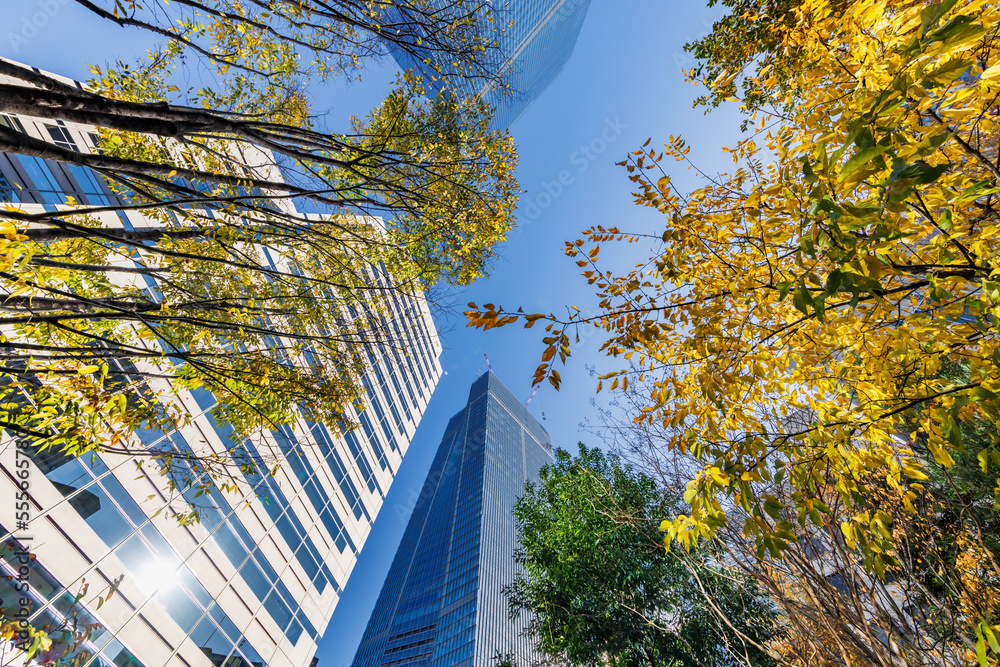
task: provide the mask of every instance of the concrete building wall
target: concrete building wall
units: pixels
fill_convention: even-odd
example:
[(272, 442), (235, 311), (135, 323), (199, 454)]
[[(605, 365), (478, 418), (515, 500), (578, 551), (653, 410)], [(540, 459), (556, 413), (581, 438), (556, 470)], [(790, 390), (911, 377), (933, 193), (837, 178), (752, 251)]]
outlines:
[[(371, 357), (365, 382), (370, 391), (364, 413), (351, 412), (364, 426), (349, 434), (300, 418), (294, 428), (259, 435), (242, 450), (268, 469), (277, 464), (275, 475), (234, 474), (231, 492), (214, 491), (200, 496), (175, 490), (154, 461), (137, 468), (132, 458), (107, 454), (77, 459), (23, 448), (11, 432), (3, 432), (0, 448), (0, 532), (7, 544), (2, 565), (14, 581), (0, 588), (5, 605), (26, 593), (17, 589), (18, 550), (34, 553), (26, 578), (32, 622), (57, 624), (74, 611), (96, 624), (90, 639), (78, 650), (91, 652), (95, 665), (284, 666), (308, 666), (441, 374), (440, 342), (423, 299), (398, 298), (387, 321), (404, 343), (398, 348)], [(27, 213), (68, 207), (67, 196), (84, 205), (121, 204), (96, 173), (39, 159), (0, 153), (0, 205), (14, 205)], [(173, 391), (166, 380), (153, 380), (175, 395), (175, 407), (191, 419), (174, 432), (139, 432), (133, 444), (224, 455), (238, 445), (209, 413), (215, 398), (206, 392)], [(94, 151), (94, 128), (27, 117), (3, 117), (0, 122), (50, 142), (62, 137), (73, 150)], [(108, 227), (129, 224), (139, 229), (152, 223), (135, 211), (96, 213)], [(183, 525), (176, 518), (194, 507), (200, 511), (200, 522)], [(266, 155), (250, 167), (279, 175)], [(77, 593), (86, 590), (77, 605), (70, 604)]]

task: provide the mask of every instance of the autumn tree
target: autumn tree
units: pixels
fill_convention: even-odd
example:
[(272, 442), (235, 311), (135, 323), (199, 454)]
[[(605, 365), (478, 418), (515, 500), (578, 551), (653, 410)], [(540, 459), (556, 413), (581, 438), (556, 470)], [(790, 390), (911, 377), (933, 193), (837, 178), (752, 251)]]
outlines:
[[(11, 61), (0, 60), (0, 112), (0, 150), (73, 175), (90, 186), (49, 206), (33, 205), (13, 188), (0, 216), (2, 226), (3, 390), (0, 419), (6, 429), (41, 446), (74, 453), (95, 450), (142, 454), (129, 435), (137, 428), (165, 428), (183, 418), (168, 398), (179, 389), (208, 390), (218, 399), (214, 415), (234, 428), (236, 441), (304, 417), (350, 429), (348, 406), (363, 395), (360, 375), (374, 353), (404, 345), (400, 330), (419, 336), (411, 308), (435, 284), (465, 285), (488, 272), (497, 244), (513, 224), (516, 152), (508, 135), (488, 130), (490, 109), (447, 89), (431, 96), (418, 78), (404, 74), (387, 100), (345, 133), (332, 133), (316, 124), (301, 88), (308, 81), (355, 74), (389, 44), (409, 52), (448, 54), (464, 65), (447, 76), (500, 77), (489, 65), (496, 46), (482, 35), (492, 16), (488, 7), (459, 1), (441, 9), (419, 1), (390, 7), (381, 3), (178, 2), (182, 20), (159, 22), (158, 3), (81, 3), (83, 7), (127, 28), (154, 32), (168, 41), (138, 64), (97, 69), (86, 87)], [(200, 60), (212, 66), (210, 85), (191, 90), (178, 87), (175, 69)], [(83, 143), (62, 134), (65, 123), (85, 129)]]
[(531, 486), (513, 508), (520, 539), (516, 559), (523, 570), (507, 591), (513, 615), (527, 613), (531, 632), (541, 653), (574, 665), (658, 666), (763, 665), (773, 664), (762, 649), (769, 636), (773, 621), (767, 603), (755, 595), (756, 590), (749, 581), (714, 563), (707, 548), (690, 554), (664, 553), (659, 528), (661, 517), (676, 511), (677, 500), (651, 477), (622, 464), (617, 458), (580, 444), (579, 457), (557, 450), (554, 464), (542, 469), (538, 486)]
[[(711, 541), (728, 562), (758, 587), (779, 612), (775, 630), (765, 646), (781, 664), (826, 666), (856, 664), (888, 666), (935, 664), (960, 666), (976, 661), (976, 619), (994, 614), (999, 597), (990, 549), (996, 535), (989, 523), (995, 479), (983, 474), (971, 451), (956, 453), (956, 464), (948, 470), (920, 452), (915, 448), (930, 479), (913, 503), (918, 513), (911, 513), (875, 474), (862, 481), (855, 507), (847, 507), (828, 478), (818, 485), (817, 501), (826, 509), (801, 525), (791, 508), (797, 491), (783, 480), (761, 480), (751, 484), (756, 495), (775, 499), (766, 509), (785, 538), (786, 547), (774, 556), (741, 529), (742, 509), (730, 508), (736, 519), (715, 532)], [(662, 423), (634, 422), (635, 407), (647, 404), (648, 386), (646, 381), (630, 383), (627, 390), (617, 392), (613, 404), (603, 409), (590, 429), (625, 460), (677, 494), (683, 493), (689, 479), (702, 465), (690, 451), (684, 455), (663, 446), (678, 430)], [(887, 567), (883, 577), (864, 568), (862, 553), (848, 546), (839, 526), (861, 508), (881, 518), (895, 563)], [(801, 409), (785, 417), (785, 429), (798, 430), (812, 422), (815, 415)], [(960, 424), (970, 438), (989, 429), (985, 424)], [(775, 433), (781, 426), (773, 419), (765, 426)]]
[[(724, 529), (742, 531), (760, 552), (779, 559), (794, 537), (787, 524), (822, 526), (832, 507), (824, 494), (832, 488), (843, 508), (837, 527), (847, 548), (860, 554), (862, 568), (880, 578), (900, 562), (886, 517), (864, 503), (874, 479), (910, 516), (928, 478), (916, 442), (936, 464), (950, 470), (964, 446), (959, 421), (976, 418), (995, 423), (1000, 407), (1000, 351), (997, 347), (997, 194), (1000, 190), (996, 136), (1000, 74), (997, 7), (991, 2), (832, 2), (808, 0), (796, 7), (793, 25), (781, 38), (780, 51), (802, 54), (780, 101), (795, 100), (786, 116), (754, 115), (750, 120), (757, 132), (729, 151), (735, 164), (733, 173), (704, 176), (706, 185), (688, 194), (675, 189), (665, 165), (688, 162), (688, 145), (675, 136), (662, 149), (643, 147), (622, 162), (636, 186), (636, 203), (659, 211), (667, 218), (662, 234), (629, 234), (613, 227), (595, 226), (566, 248), (598, 291), (601, 312), (593, 317), (526, 314), (495, 308), (469, 311), (470, 323), (482, 326), (548, 320), (546, 350), (535, 380), (561, 381), (551, 364), (569, 354), (576, 329), (596, 325), (606, 336), (602, 351), (631, 364), (602, 378), (612, 391), (641, 380), (649, 392), (633, 419), (671, 429), (662, 446), (698, 461), (683, 497), (690, 507), (666, 524), (666, 542), (688, 548)], [(620, 274), (600, 260), (601, 245), (636, 239), (653, 245), (648, 261)], [(985, 666), (998, 649), (994, 616), (969, 619), (979, 662)], [(763, 89), (780, 90), (779, 73), (765, 65), (751, 74)], [(964, 381), (939, 373), (948, 358), (968, 368)], [(977, 455), (995, 478), (994, 445), (982, 443)], [(808, 423), (789, 427), (787, 415), (805, 409), (813, 416)], [(787, 484), (785, 497), (760, 492), (759, 483)]]

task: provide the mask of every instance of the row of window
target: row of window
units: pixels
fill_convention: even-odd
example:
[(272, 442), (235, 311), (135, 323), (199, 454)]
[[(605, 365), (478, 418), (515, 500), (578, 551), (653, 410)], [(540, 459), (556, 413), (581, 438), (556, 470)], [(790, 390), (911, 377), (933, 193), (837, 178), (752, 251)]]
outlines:
[(475, 645), (475, 628), (471, 627), (464, 630), (456, 636), (438, 646), (435, 647), (435, 654), (434, 665), (455, 665), (472, 658)]
[[(368, 403), (374, 411), (375, 416), (388, 443), (392, 451), (398, 452), (399, 448), (390, 424), (388, 422), (379, 397), (375, 394), (366, 376), (363, 381), (368, 397)], [(399, 421), (400, 432), (404, 434), (401, 421)]]
[[(306, 495), (320, 519), (333, 539), (337, 548), (342, 554), (347, 547), (356, 554), (357, 550), (340, 517), (333, 498), (322, 489), (317, 480), (318, 471), (314, 471), (311, 464), (301, 451), (295, 438), (290, 429), (283, 427), (284, 432), (279, 439), (280, 446), (292, 470), (295, 474)], [(339, 467), (331, 469), (349, 504), (354, 506), (356, 518), (361, 504), (353, 484), (347, 476), (338, 454), (336, 462)]]
[[(319, 447), (319, 451), (334, 476), (334, 480), (339, 487), (347, 502), (347, 506), (352, 509), (355, 519), (360, 521), (364, 516), (364, 521), (370, 524), (371, 518), (365, 505), (362, 501), (353, 481), (348, 474), (348, 471), (335, 447), (335, 443), (326, 427), (322, 424), (306, 422)], [(330, 507), (331, 497), (326, 504)]]
[(388, 662), (382, 662), (380, 667), (395, 667), (399, 665), (406, 665), (409, 667), (417, 667), (420, 665), (428, 664), (432, 654), (427, 652), (420, 655), (411, 657), (407, 657)]
[[(401, 395), (395, 394), (390, 391), (385, 378), (379, 366), (370, 350), (369, 351), (369, 359), (371, 363), (370, 367), (375, 376), (377, 383), (386, 399), (395, 422), (399, 433), (404, 434), (406, 433), (403, 422), (396, 406), (397, 397), (405, 405), (405, 401)], [(371, 395), (371, 389), (366, 377), (365, 382), (366, 389)], [(407, 408), (407, 414), (409, 419), (409, 411)]]
[(477, 600), (474, 598), (443, 616), (439, 624), (442, 629), (438, 634), (437, 638), (439, 642), (444, 642), (450, 639), (474, 625), (477, 606)]
[[(407, 421), (412, 423), (413, 419), (410, 407), (404, 395), (397, 377), (396, 370), (392, 365), (387, 363), (389, 378), (393, 384), (394, 392), (389, 391), (382, 376), (382, 374), (377, 365), (374, 366), (379, 383), (387, 397), (397, 397), (403, 409)], [(412, 389), (408, 388), (414, 405), (416, 405), (415, 397), (413, 399)], [(402, 430), (402, 426), (400, 422), (400, 433), (406, 433)], [(393, 354), (398, 354), (394, 349)], [(384, 345), (382, 348), (384, 354)]]
[[(413, 383), (409, 374), (403, 373), (403, 384), (406, 389), (409, 402), (416, 410), (418, 405), (416, 396), (413, 389)], [(394, 369), (390, 369), (390, 376), (395, 386), (396, 392), (400, 399), (408, 416), (407, 418), (411, 421), (408, 404), (400, 388), (400, 385), (396, 377)], [(398, 351), (395, 346), (390, 345), (389, 348), (395, 361), (395, 367), (403, 371), (403, 365)]]
[[(396, 314), (396, 320), (414, 325), (406, 329), (407, 336), (410, 337), (410, 349), (415, 351), (419, 350), (424, 353), (419, 355), (421, 363), (426, 367), (427, 375), (432, 375), (430, 361), (434, 356), (428, 342), (430, 338), (423, 316), (416, 302), (412, 301), (405, 301), (397, 294), (396, 290), (389, 290), (390, 298), (390, 303)], [(382, 265), (382, 271), (376, 276), (382, 286), (387, 287), (389, 282), (389, 274)], [(425, 387), (427, 386), (426, 377), (422, 375)], [(411, 337), (411, 330), (416, 331)]]
[(359, 421), (367, 439), (371, 445), (381, 469), (385, 470), (388, 466), (384, 450), (369, 418), (369, 413), (364, 410), (359, 410), (358, 415)]
[[(409, 377), (413, 378), (421, 398), (425, 396), (424, 388), (428, 388), (426, 377), (423, 367), (420, 363), (423, 357), (411, 334), (410, 328), (401, 329), (399, 323), (401, 309), (387, 321), (380, 313), (379, 317), (384, 327), (388, 328), (389, 322), (396, 335), (396, 341), (407, 343), (407, 351), (404, 355), (409, 371)], [(418, 372), (423, 384), (416, 383)], [(390, 297), (389, 302), (395, 307), (395, 301)], [(419, 358), (415, 365), (413, 361), (414, 356)], [(406, 333), (405, 338), (402, 331)]]
[[(58, 163), (31, 156), (0, 153), (0, 200), (18, 203), (33, 203), (51, 205), (67, 205), (70, 196), (78, 203), (100, 206), (110, 205), (115, 196), (103, 184), (100, 178), (91, 170), (77, 165)], [(43, 125), (55, 144), (68, 150), (79, 151), (78, 145), (61, 120), (54, 123), (47, 123)], [(24, 134), (24, 128), (17, 118), (0, 115), (0, 125)]]
[[(175, 458), (167, 472), (174, 479), (186, 502), (199, 511), (199, 521), (235, 568), (291, 643), (296, 644), (304, 629), (313, 640), (318, 637), (317, 631), (301, 611), (297, 602), (221, 492), (213, 484), (199, 490), (190, 482), (201, 482), (202, 474), (193, 470), (183, 455)], [(192, 451), (178, 431), (172, 431), (158, 445), (169, 443), (178, 453), (185, 454)]]
[[(367, 456), (356, 436), (354, 432), (348, 432), (344, 434), (344, 439), (368, 488), (370, 493), (382, 496), (383, 492), (368, 461)], [(384, 458), (379, 462), (383, 470), (386, 468)]]
[(252, 488), (256, 490), (257, 496), (287, 544), (295, 551), (296, 558), (319, 593), (322, 594), (328, 584), (333, 584), (339, 594), (340, 590), (308, 532), (290, 506), (288, 501), (275, 480), (267, 473), (267, 469), (256, 450), (245, 445), (235, 452), (236, 457), (254, 462), (253, 466), (242, 466), (245, 478)]

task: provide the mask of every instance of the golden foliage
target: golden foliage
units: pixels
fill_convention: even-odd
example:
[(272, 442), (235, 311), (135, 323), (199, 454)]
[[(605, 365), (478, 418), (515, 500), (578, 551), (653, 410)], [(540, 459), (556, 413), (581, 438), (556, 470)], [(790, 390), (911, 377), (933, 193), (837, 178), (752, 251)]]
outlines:
[[(801, 62), (783, 100), (794, 108), (787, 117), (753, 115), (754, 134), (728, 150), (736, 167), (688, 195), (676, 189), (664, 164), (689, 163), (687, 144), (675, 136), (661, 150), (642, 147), (622, 162), (636, 188), (635, 203), (660, 211), (668, 220), (655, 255), (635, 269), (619, 274), (599, 260), (599, 246), (629, 239), (622, 231), (594, 227), (566, 248), (598, 291), (600, 315), (547, 316), (558, 344), (575, 328), (595, 325), (607, 335), (601, 350), (631, 365), (601, 377), (615, 389), (629, 377), (649, 381), (649, 402), (635, 419), (672, 431), (666, 446), (701, 462), (685, 494), (691, 512), (666, 523), (667, 542), (688, 545), (710, 536), (739, 513), (758, 553), (778, 558), (790, 545), (785, 520), (822, 526), (830, 510), (820, 491), (829, 481), (846, 509), (838, 527), (847, 546), (864, 554), (864, 567), (879, 576), (896, 564), (888, 516), (863, 504), (868, 476), (877, 471), (890, 496), (911, 514), (926, 477), (912, 446), (899, 436), (912, 418), (934, 461), (947, 469), (963, 443), (957, 420), (977, 417), (994, 421), (1000, 413), (1000, 284), (997, 137), (1000, 90), (1000, 6), (985, 0), (926, 2), (804, 0), (797, 10), (797, 24), (783, 35), (783, 47), (798, 54)], [(489, 308), (468, 313), (473, 325), (535, 317)], [(971, 369), (966, 383), (944, 380), (939, 371), (945, 358), (960, 360)], [(984, 664), (996, 627), (993, 620), (977, 628), (979, 660)], [(754, 74), (760, 89), (779, 89), (777, 74), (766, 66)], [(793, 490), (785, 500), (758, 492), (758, 484), (785, 483)], [(813, 413), (811, 422), (790, 428), (784, 418), (797, 409)], [(981, 465), (994, 469), (1000, 462), (995, 445), (979, 451)], [(537, 382), (552, 373), (549, 353), (535, 378)]]

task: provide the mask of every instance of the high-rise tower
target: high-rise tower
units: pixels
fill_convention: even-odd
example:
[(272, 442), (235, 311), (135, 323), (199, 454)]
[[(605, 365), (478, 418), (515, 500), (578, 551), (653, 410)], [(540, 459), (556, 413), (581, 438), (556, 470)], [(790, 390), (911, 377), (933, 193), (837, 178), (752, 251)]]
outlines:
[[(510, 86), (502, 90), (478, 79), (465, 80), (462, 85), (466, 93), (478, 95), (496, 108), (491, 129), (508, 129), (552, 82), (565, 67), (573, 51), (591, 0), (508, 0), (495, 10), (496, 16), (486, 29), (492, 31), (493, 35), (482, 35), (491, 42), (497, 42), (495, 72)], [(400, 67), (420, 72), (435, 91), (444, 84), (437, 71), (450, 72), (453, 68), (447, 57), (432, 53), (426, 54), (431, 63), (426, 63), (396, 47), (389, 47), (390, 51)], [(452, 3), (440, 2), (443, 11), (448, 11)]]
[(537, 481), (540, 468), (552, 461), (552, 447), (548, 433), (491, 371), (474, 381), (466, 407), (450, 420), (353, 662), (353, 667), (460, 667), (489, 665), (496, 656), (512, 655), (518, 664), (528, 664), (533, 656), (530, 640), (520, 635), (521, 628), (508, 618), (508, 606), (501, 589), (514, 579), (516, 531), (511, 509), (528, 481)]

